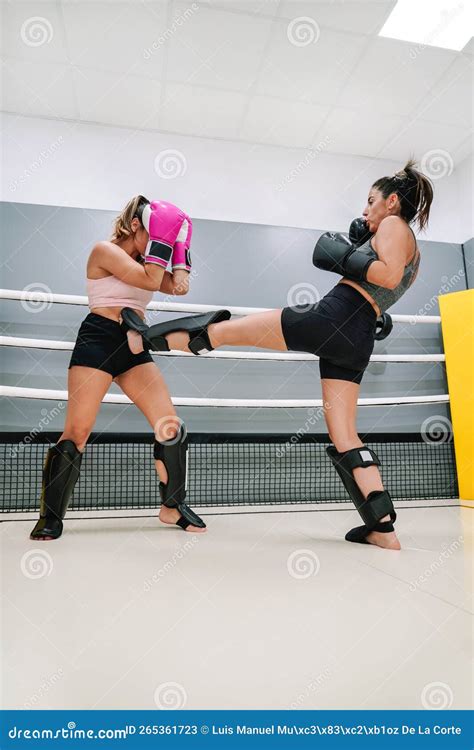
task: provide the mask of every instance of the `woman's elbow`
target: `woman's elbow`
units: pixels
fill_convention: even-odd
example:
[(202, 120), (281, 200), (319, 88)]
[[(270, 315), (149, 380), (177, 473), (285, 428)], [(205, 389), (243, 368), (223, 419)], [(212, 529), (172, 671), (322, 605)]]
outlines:
[(183, 296), (189, 293), (189, 285), (183, 285), (181, 284), (174, 288), (173, 293), (176, 296)]
[(173, 284), (173, 294), (177, 296), (182, 296), (188, 294), (189, 290), (189, 279), (187, 274), (186, 277), (181, 278)]
[(396, 289), (399, 285), (403, 277), (398, 274), (392, 274), (388, 276), (381, 281), (380, 286), (381, 286), (387, 289), (392, 290)]

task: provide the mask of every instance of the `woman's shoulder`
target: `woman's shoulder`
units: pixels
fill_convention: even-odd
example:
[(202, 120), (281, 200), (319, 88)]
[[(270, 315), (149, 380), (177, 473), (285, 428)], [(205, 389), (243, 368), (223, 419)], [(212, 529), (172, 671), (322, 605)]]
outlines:
[(399, 247), (405, 247), (408, 256), (411, 257), (415, 248), (417, 248), (417, 242), (413, 231), (407, 222), (399, 216), (392, 215), (384, 218), (381, 222), (373, 239), (374, 240), (373, 247), (377, 250), (377, 241), (382, 242), (385, 240), (393, 241), (395, 239)]
[(87, 263), (87, 278), (92, 280), (102, 278), (110, 274), (108, 271), (104, 272), (103, 264), (107, 257), (111, 258), (111, 255), (116, 253), (118, 249), (117, 245), (107, 240), (103, 240), (95, 243), (90, 252)]
[(120, 249), (116, 244), (111, 241), (107, 240), (100, 240), (93, 245), (91, 252), (91, 256), (92, 254), (111, 253), (117, 253)]

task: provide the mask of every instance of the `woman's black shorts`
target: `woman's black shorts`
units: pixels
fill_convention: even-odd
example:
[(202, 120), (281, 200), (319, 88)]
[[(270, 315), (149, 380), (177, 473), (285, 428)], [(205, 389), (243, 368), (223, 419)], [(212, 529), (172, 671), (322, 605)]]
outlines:
[(338, 284), (315, 305), (302, 305), (284, 308), (282, 312), (282, 328), (285, 341), (289, 350), (311, 353), (320, 356), (319, 362), (321, 378), (340, 379), (360, 383), (374, 347), (374, 335), (377, 316), (371, 304), (354, 288), (346, 284)]
[(114, 378), (135, 366), (153, 361), (152, 356), (146, 351), (134, 355), (130, 350), (126, 335), (122, 330), (120, 324), (103, 316), (91, 312), (83, 321), (80, 328), (69, 366), (82, 366), (94, 368), (108, 373)]

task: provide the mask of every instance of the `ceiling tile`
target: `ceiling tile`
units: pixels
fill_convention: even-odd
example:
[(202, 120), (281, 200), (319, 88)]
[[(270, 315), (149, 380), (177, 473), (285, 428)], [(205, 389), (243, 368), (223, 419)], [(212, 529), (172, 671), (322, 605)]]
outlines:
[(412, 153), (420, 163), (429, 152), (433, 158), (439, 158), (444, 163), (449, 163), (451, 159), (456, 167), (455, 153), (470, 135), (470, 128), (460, 127), (417, 119), (412, 121), (407, 121), (399, 131), (380, 151), (379, 158), (408, 158)]
[(314, 19), (319, 25), (351, 32), (370, 34), (380, 30), (395, 4), (397, 0), (371, 0), (364, 2), (356, 0), (332, 0), (331, 2), (314, 0), (282, 0), (279, 12), (279, 16), (289, 19), (294, 19), (298, 17), (309, 17)]
[[(272, 26), (272, 20), (212, 10), (202, 7), (191, 17), (169, 41), (169, 52), (167, 70), (167, 80), (177, 82), (211, 86), (236, 91), (246, 91), (254, 81), (260, 65), (264, 48)], [(175, 4), (176, 9), (184, 7), (179, 4)]]
[(328, 108), (303, 102), (289, 102), (267, 97), (255, 96), (251, 101), (241, 134), (243, 139), (255, 142), (272, 144), (293, 147), (303, 147), (311, 145), (313, 135), (321, 124), (328, 112)]
[(299, 39), (294, 29), (290, 31), (286, 22), (279, 21), (276, 26), (256, 88), (256, 94), (282, 97), (288, 99), (324, 104), (329, 104), (335, 100), (340, 88), (352, 71), (367, 42), (365, 37), (344, 34), (323, 29), (317, 38), (317, 31), (313, 42), (302, 46), (297, 46), (290, 40)]
[(433, 89), (423, 98), (411, 115), (419, 114), (422, 119), (445, 123), (462, 124), (468, 127), (472, 125), (474, 81), (473, 77), (474, 65), (466, 56), (459, 56), (437, 82)]
[(466, 55), (474, 56), (474, 35), (470, 40), (465, 46), (462, 51), (463, 54), (468, 54)]
[(10, 59), (4, 60), (2, 75), (3, 80), (2, 103), (2, 110), (24, 114), (61, 119), (73, 119), (78, 117), (77, 108), (75, 104), (72, 71), (70, 67), (61, 64), (47, 63), (34, 63)]
[(329, 140), (327, 150), (331, 152), (342, 153), (349, 153), (367, 156), (377, 156), (378, 152), (386, 143), (389, 137), (393, 136), (403, 124), (403, 118), (382, 115), (375, 118), (368, 117), (364, 109), (355, 111), (339, 108), (335, 108), (328, 119), (324, 124), (323, 129)]
[(348, 79), (346, 88), (342, 91), (338, 101), (338, 105), (357, 108), (363, 106), (373, 115), (379, 112), (401, 115), (409, 113), (455, 59), (456, 53), (451, 51), (426, 47), (418, 50), (417, 46), (394, 40), (381, 38), (373, 40), (352, 74)]
[(166, 44), (165, 36), (173, 33), (167, 24), (166, 5), (162, 3), (123, 2), (109, 3), (101, 1), (91, 4), (81, 2), (64, 4), (64, 14), (68, 46), (72, 62), (83, 67), (95, 68), (104, 71), (123, 72), (135, 75), (161, 76), (164, 51)]
[(182, 84), (167, 84), (160, 123), (160, 128), (167, 131), (190, 135), (223, 138), (237, 138), (242, 120), (246, 98), (242, 93), (219, 91)]
[(157, 129), (161, 88), (160, 84), (139, 76), (118, 76), (114, 73), (94, 71), (87, 69), (76, 69), (74, 75), (81, 120), (121, 126), (145, 129)]
[(42, 3), (34, 2), (2, 2), (2, 45), (4, 54), (11, 57), (40, 64), (44, 62), (68, 62), (61, 11), (58, 3), (46, 0)]
[(273, 17), (276, 13), (280, 0), (203, 0), (199, 0), (199, 5), (230, 11), (242, 13), (255, 16)]

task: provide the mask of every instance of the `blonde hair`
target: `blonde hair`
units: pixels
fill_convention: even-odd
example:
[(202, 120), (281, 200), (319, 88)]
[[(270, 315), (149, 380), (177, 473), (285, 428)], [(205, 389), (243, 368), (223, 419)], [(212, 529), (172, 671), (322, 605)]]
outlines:
[(117, 242), (124, 240), (132, 234), (132, 230), (131, 225), (133, 218), (139, 218), (138, 211), (142, 206), (141, 205), (149, 203), (148, 199), (141, 195), (137, 195), (130, 200), (116, 218), (114, 222), (112, 236), (110, 237), (110, 241)]

